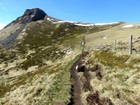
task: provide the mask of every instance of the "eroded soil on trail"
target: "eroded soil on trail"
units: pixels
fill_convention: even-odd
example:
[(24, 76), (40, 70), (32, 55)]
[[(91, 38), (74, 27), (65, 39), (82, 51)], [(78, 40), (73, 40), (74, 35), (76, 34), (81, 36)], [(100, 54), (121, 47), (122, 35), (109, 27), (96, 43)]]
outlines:
[(94, 88), (91, 84), (92, 75), (90, 74), (95, 73), (95, 75), (100, 81), (103, 77), (101, 67), (99, 64), (94, 65), (92, 68), (87, 67), (85, 63), (85, 58), (88, 53), (89, 52), (83, 52), (80, 56), (78, 60), (74, 63), (71, 69), (71, 83), (72, 81), (71, 90), (71, 99), (69, 104), (67, 105), (113, 105), (112, 101), (109, 98), (105, 97), (101, 97), (98, 91), (99, 90), (94, 90)]

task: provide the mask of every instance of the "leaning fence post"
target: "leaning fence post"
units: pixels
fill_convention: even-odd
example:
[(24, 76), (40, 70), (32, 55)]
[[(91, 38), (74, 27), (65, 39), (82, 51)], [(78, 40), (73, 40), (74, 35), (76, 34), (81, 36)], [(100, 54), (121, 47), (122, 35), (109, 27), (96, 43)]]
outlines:
[(129, 55), (133, 54), (132, 53), (132, 43), (133, 35), (130, 35), (129, 46)]

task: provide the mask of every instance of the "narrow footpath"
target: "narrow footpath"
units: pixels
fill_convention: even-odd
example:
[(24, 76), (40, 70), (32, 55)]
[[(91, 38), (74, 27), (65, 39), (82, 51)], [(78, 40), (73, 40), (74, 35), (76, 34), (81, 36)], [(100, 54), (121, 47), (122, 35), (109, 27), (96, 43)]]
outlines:
[(72, 82), (71, 89), (71, 101), (70, 99), (71, 102), (67, 105), (83, 105), (81, 101), (81, 95), (82, 87), (81, 82), (79, 78), (77, 70), (77, 66), (81, 64), (80, 63), (82, 59), (81, 55), (78, 60), (75, 62), (71, 68), (71, 84)]
[(84, 51), (85, 43), (85, 38), (83, 38), (83, 50), (80, 56), (79, 55), (79, 59), (75, 62), (71, 68), (71, 96), (70, 103), (67, 105), (83, 105), (82, 101), (81, 100), (82, 85), (81, 81), (78, 75), (78, 71), (77, 70), (78, 68), (81, 64), (83, 58), (82, 57)]

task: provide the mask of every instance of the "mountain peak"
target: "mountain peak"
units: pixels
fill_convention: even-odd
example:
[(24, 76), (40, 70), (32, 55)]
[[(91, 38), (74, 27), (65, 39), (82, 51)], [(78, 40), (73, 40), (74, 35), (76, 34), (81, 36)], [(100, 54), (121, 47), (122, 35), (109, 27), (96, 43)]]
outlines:
[(32, 9), (28, 9), (25, 11), (23, 16), (27, 17), (25, 16), (30, 17), (31, 21), (35, 21), (43, 19), (46, 15), (46, 13), (42, 10), (38, 8), (34, 8)]
[(17, 18), (16, 20), (11, 23), (23, 23), (23, 24), (33, 21), (41, 20), (44, 19), (44, 18), (47, 14), (42, 10), (38, 8), (35, 8), (31, 9), (26, 9), (26, 10), (22, 16)]

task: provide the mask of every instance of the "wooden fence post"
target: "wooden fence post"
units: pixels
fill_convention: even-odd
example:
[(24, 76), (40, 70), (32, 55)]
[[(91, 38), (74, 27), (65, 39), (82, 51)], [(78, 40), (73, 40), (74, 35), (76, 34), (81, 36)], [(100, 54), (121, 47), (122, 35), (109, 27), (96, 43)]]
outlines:
[(129, 55), (133, 54), (132, 53), (132, 43), (133, 35), (130, 35), (129, 46)]

